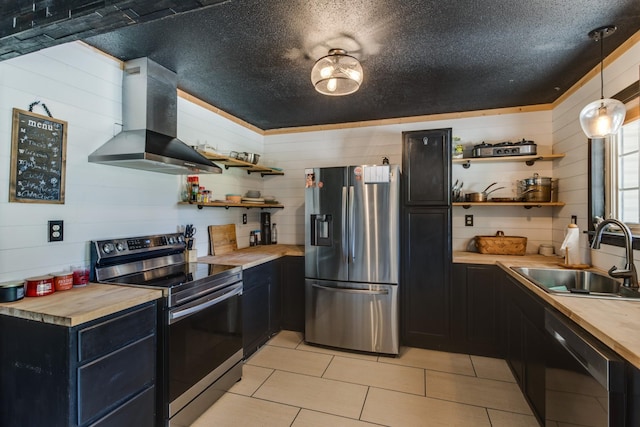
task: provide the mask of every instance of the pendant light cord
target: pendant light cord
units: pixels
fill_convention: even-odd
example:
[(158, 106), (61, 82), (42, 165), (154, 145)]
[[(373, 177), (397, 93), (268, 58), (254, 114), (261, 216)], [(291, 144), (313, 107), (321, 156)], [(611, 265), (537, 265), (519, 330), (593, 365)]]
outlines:
[(604, 85), (603, 76), (603, 61), (604, 55), (603, 50), (604, 38), (604, 34), (602, 30), (600, 33), (600, 70), (601, 90), (601, 99), (604, 99), (604, 94), (603, 96), (604, 91), (603, 89)]

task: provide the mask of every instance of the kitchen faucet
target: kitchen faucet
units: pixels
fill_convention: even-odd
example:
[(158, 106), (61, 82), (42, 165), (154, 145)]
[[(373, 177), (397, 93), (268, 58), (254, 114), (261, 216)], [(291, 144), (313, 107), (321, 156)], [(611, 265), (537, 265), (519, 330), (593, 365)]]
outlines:
[(591, 245), (591, 249), (599, 249), (602, 235), (605, 228), (610, 225), (613, 224), (619, 227), (623, 233), (625, 238), (626, 260), (624, 269), (619, 269), (615, 266), (613, 266), (608, 270), (608, 274), (614, 278), (623, 278), (623, 287), (639, 288), (637, 274), (633, 259), (632, 234), (628, 226), (622, 222), (613, 218), (603, 220), (599, 223), (596, 229), (594, 238)]

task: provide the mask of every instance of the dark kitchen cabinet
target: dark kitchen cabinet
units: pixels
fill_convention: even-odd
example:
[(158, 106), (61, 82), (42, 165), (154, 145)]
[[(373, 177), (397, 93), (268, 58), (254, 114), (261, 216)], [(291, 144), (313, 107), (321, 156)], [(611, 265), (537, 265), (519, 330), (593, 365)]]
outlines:
[(450, 202), (451, 180), (451, 129), (403, 132), (401, 242), (401, 338), (404, 345), (441, 350), (450, 350), (453, 346), (451, 302), (451, 209)]
[(450, 284), (451, 254), (450, 234), (445, 231), (451, 228), (451, 212), (449, 208), (419, 208), (414, 207), (405, 209), (403, 217), (402, 276), (401, 296), (402, 334), (403, 345), (440, 350), (450, 350), (452, 343), (451, 305), (451, 288)]
[(503, 273), (504, 297), (504, 310), (506, 322), (506, 359), (525, 397), (528, 401), (538, 421), (544, 424), (545, 408), (545, 349), (551, 348), (544, 326), (544, 303), (532, 294), (517, 281)]
[(279, 260), (275, 260), (243, 270), (243, 295), (242, 299), (243, 321), (243, 342), (244, 356), (246, 359), (268, 340), (273, 334), (280, 330), (280, 309), (281, 311), (279, 276)]
[(438, 129), (421, 131), (403, 132), (402, 186), (404, 205), (409, 206), (449, 206), (451, 201), (451, 129)]
[(304, 286), (305, 258), (302, 256), (287, 256), (282, 258), (281, 273), (282, 313), (282, 329), (300, 332), (304, 332), (305, 324), (305, 291)]
[(0, 316), (0, 332), (3, 342), (0, 352), (0, 365), (2, 372), (0, 383), (0, 425), (7, 427), (16, 426), (154, 426), (156, 417), (157, 333), (158, 312), (156, 302), (151, 302), (75, 327), (67, 327), (8, 316)]
[(452, 351), (490, 357), (504, 357), (502, 326), (503, 324), (501, 279), (504, 273), (496, 265), (457, 264), (453, 264), (452, 279), (452, 292), (453, 342)]
[(640, 370), (628, 362), (626, 363), (627, 391), (627, 409), (626, 413), (627, 425), (632, 426), (636, 426), (640, 425)]

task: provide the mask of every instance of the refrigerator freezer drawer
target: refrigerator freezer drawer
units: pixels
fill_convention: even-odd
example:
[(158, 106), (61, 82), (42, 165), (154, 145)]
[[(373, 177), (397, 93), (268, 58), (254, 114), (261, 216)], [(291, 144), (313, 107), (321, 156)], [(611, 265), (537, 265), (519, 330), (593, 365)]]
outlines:
[(399, 354), (399, 331), (398, 286), (394, 285), (351, 283), (305, 279), (306, 305), (305, 340), (310, 343), (361, 351), (391, 354)]

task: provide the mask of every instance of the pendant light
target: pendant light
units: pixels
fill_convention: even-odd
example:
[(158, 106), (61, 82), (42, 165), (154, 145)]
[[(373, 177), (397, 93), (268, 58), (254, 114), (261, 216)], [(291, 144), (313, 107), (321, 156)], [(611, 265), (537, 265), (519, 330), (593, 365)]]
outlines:
[(346, 51), (342, 49), (330, 49), (327, 56), (320, 58), (314, 65), (311, 72), (311, 81), (317, 91), (325, 95), (334, 96), (338, 96), (347, 95), (356, 92), (359, 88), (363, 79), (363, 72), (361, 64), (355, 57), (348, 55)]
[(604, 138), (610, 135), (617, 133), (624, 121), (626, 109), (623, 103), (617, 100), (609, 98), (605, 99), (603, 93), (603, 40), (612, 34), (616, 31), (616, 27), (611, 25), (598, 28), (593, 30), (588, 34), (591, 39), (600, 42), (600, 71), (601, 99), (590, 103), (583, 108), (580, 114), (580, 123), (583, 130), (588, 138)]

